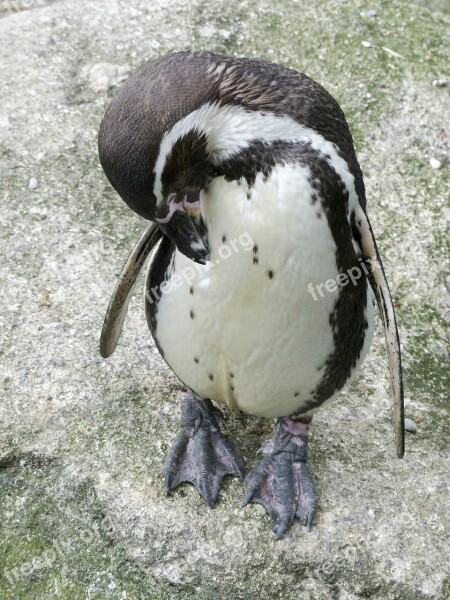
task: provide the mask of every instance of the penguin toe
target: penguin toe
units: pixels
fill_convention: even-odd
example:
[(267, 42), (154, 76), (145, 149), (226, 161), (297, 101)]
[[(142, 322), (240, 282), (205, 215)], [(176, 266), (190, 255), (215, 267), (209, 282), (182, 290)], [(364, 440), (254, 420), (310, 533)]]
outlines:
[(299, 489), (299, 495), (296, 512), (296, 517), (309, 529), (311, 529), (317, 503), (314, 488), (308, 467), (305, 463), (300, 462), (295, 464)]
[(247, 491), (244, 501), (244, 505), (250, 503), (260, 503), (267, 511), (271, 519), (273, 530), (277, 539), (281, 538), (294, 519), (295, 513), (295, 504), (294, 500), (295, 494), (295, 475), (288, 457), (283, 453), (264, 457), (249, 474), (246, 479)]

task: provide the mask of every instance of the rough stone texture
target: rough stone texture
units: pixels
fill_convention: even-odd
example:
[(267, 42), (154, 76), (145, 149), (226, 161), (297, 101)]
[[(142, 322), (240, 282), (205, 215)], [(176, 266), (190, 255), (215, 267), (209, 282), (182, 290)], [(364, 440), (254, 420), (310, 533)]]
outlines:
[[(449, 88), (433, 86), (432, 81), (448, 77), (449, 19), (446, 2), (437, 0), (431, 13), (421, 3), (348, 0), (316, 4), (303, 0), (224, 0), (45, 1), (0, 1), (0, 66), (1, 288), (0, 598), (125, 598), (396, 599), (449, 598), (448, 348), (445, 337), (450, 317), (448, 283)], [(149, 58), (184, 47), (268, 58), (307, 72), (335, 94), (348, 116), (366, 179), (370, 212), (396, 301), (404, 354), (407, 416), (417, 424), (417, 434), (408, 434), (405, 460), (395, 459), (387, 363), (379, 320), (374, 345), (357, 381), (343, 394), (339, 402), (320, 411), (313, 423), (310, 462), (320, 499), (314, 529), (309, 533), (296, 523), (281, 542), (274, 539), (267, 515), (260, 506), (240, 507), (244, 486), (235, 479), (225, 481), (217, 508), (212, 512), (192, 487), (184, 486), (166, 499), (161, 475), (164, 458), (178, 425), (177, 380), (159, 357), (146, 327), (140, 292), (132, 301), (119, 347), (108, 361), (100, 359), (97, 340), (116, 274), (145, 224), (120, 201), (103, 176), (97, 159), (96, 139), (99, 123), (111, 96), (124, 77)], [(273, 428), (273, 422), (226, 414), (224, 428), (241, 446), (249, 469), (258, 458), (255, 452)], [(430, 166), (431, 157), (442, 162), (439, 171)]]

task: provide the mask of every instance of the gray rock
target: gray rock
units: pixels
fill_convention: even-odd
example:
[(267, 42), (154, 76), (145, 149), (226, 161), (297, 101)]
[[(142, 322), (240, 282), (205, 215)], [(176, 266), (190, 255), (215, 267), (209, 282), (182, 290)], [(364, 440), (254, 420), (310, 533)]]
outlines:
[[(442, 599), (450, 597), (447, 538), (449, 528), (448, 371), (439, 346), (446, 334), (447, 295), (442, 291), (448, 217), (446, 177), (427, 167), (430, 155), (448, 157), (449, 106), (447, 96), (430, 86), (430, 73), (445, 73), (449, 57), (436, 42), (446, 36), (446, 23), (406, 0), (384, 3), (379, 19), (389, 26), (389, 45), (406, 56), (401, 64), (382, 50), (387, 36), (373, 24), (369, 35), (374, 51), (364, 52), (360, 44), (368, 35), (354, 2), (328, 3), (282, 0), (209, 0), (143, 1), (63, 0), (38, 4), (19, 3), (13, 11), (0, 2), (0, 170), (1, 176), (0, 359), (0, 598), (223, 599)], [(117, 350), (109, 360), (100, 359), (97, 342), (118, 264), (122, 264), (145, 225), (114, 193), (99, 167), (96, 146), (98, 127), (112, 93), (126, 75), (150, 58), (185, 47), (269, 58), (306, 72), (329, 88), (347, 114), (366, 176), (368, 205), (398, 310), (409, 413), (420, 419), (420, 435), (408, 436), (405, 459), (394, 458), (389, 374), (379, 321), (373, 346), (357, 380), (335, 404), (323, 408), (313, 421), (309, 463), (320, 499), (314, 528), (309, 533), (296, 522), (282, 541), (275, 542), (265, 510), (256, 504), (242, 509), (243, 485), (236, 478), (225, 481), (216, 510), (210, 511), (194, 489), (185, 485), (166, 498), (162, 475), (165, 454), (178, 429), (177, 382), (151, 342), (142, 308), (142, 280), (138, 284)], [(243, 415), (225, 415), (224, 431), (240, 445), (249, 470), (259, 458), (257, 450), (273, 429), (273, 423)], [(31, 174), (40, 184), (30, 193)]]
[(439, 170), (442, 166), (442, 162), (434, 157), (431, 157), (429, 161), (430, 166), (435, 170)]
[(416, 433), (417, 431), (417, 427), (416, 423), (412, 420), (408, 418), (405, 418), (404, 422), (406, 431), (412, 433)]
[(81, 78), (87, 80), (88, 83), (93, 92), (98, 93), (107, 91), (111, 87), (117, 87), (120, 83), (126, 79), (129, 74), (130, 69), (126, 66), (117, 65), (108, 63), (99, 63), (91, 65), (87, 65), (80, 71)]

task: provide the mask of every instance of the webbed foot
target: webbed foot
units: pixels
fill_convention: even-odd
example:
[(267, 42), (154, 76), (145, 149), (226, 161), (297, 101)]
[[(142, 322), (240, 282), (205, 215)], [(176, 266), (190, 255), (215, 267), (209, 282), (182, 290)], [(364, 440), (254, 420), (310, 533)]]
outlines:
[(243, 459), (235, 444), (223, 435), (218, 424), (214, 413), (220, 413), (213, 405), (210, 400), (201, 398), (190, 390), (182, 393), (181, 402), (181, 428), (170, 449), (165, 464), (165, 481), (167, 493), (183, 482), (190, 482), (197, 488), (208, 504), (212, 509), (217, 500), (222, 479), (226, 475), (235, 475), (244, 479), (244, 466)]
[(307, 440), (309, 423), (304, 421), (295, 421), (289, 418), (279, 418), (274, 437), (263, 446), (262, 450), (266, 455), (254, 469), (246, 477), (247, 492), (243, 504), (244, 506), (251, 502), (260, 503), (267, 509), (272, 521), (272, 527), (277, 539), (280, 539), (296, 517), (309, 528), (311, 527), (317, 502), (312, 481), (306, 464), (307, 452)]

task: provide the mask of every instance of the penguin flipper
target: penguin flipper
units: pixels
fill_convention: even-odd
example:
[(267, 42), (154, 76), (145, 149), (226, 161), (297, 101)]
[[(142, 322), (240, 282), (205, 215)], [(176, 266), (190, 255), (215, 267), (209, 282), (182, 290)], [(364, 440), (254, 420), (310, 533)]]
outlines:
[(120, 274), (117, 281), (107, 309), (100, 339), (100, 353), (103, 358), (109, 357), (114, 351), (118, 341), (130, 300), (132, 290), (143, 265), (151, 251), (160, 239), (162, 235), (159, 224), (152, 222), (143, 233), (133, 249)]
[(403, 458), (405, 447), (404, 412), (404, 402), (400, 344), (393, 303), (384, 270), (370, 223), (366, 214), (362, 208), (358, 207), (355, 213), (354, 229), (359, 237), (364, 259), (370, 268), (369, 280), (377, 301), (384, 328), (388, 355), (390, 372), (394, 395), (394, 424), (397, 458)]

